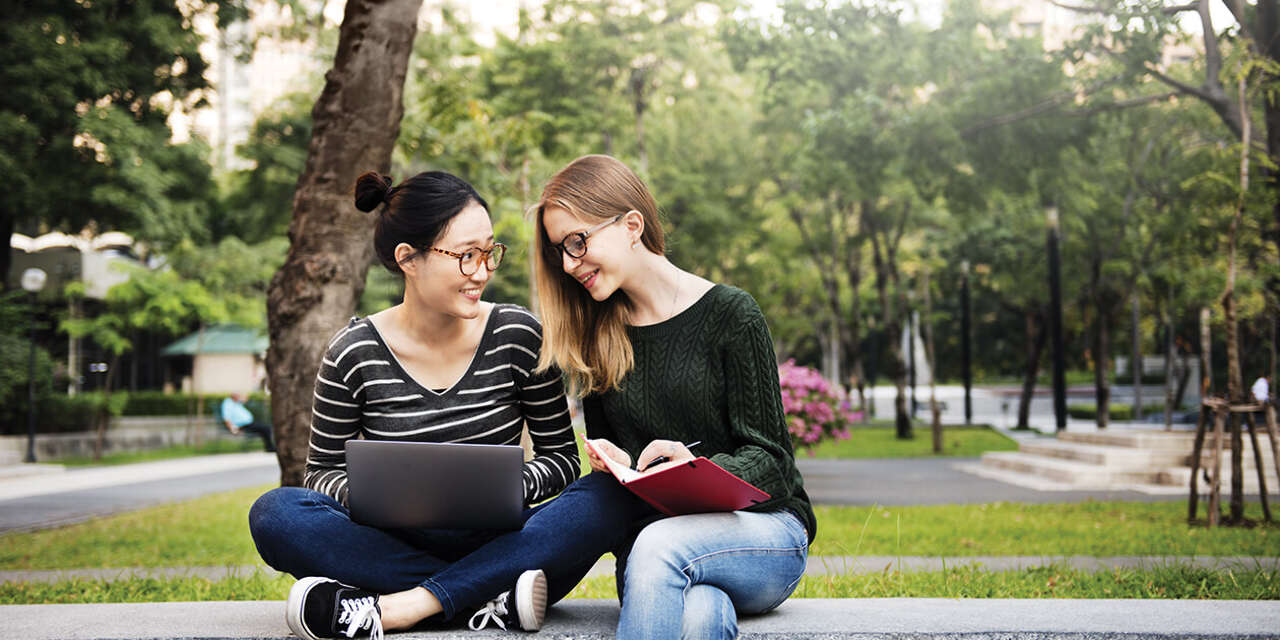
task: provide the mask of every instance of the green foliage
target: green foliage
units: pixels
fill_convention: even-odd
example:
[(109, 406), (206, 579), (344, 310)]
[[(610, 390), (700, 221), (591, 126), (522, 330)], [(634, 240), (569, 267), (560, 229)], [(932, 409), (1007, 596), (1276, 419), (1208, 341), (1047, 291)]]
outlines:
[[(1099, 411), (1095, 404), (1083, 403), (1067, 405), (1067, 412), (1070, 417), (1078, 419), (1095, 419)], [(1133, 405), (1113, 402), (1108, 405), (1110, 419), (1115, 420), (1127, 421), (1134, 419)], [(1163, 403), (1144, 405), (1143, 414), (1147, 416), (1155, 414), (1163, 414), (1165, 407)]]
[(250, 245), (283, 237), (291, 218), (294, 189), (304, 168), (311, 131), (310, 109), (314, 99), (313, 92), (287, 94), (257, 118), (249, 135), (249, 140), (237, 148), (238, 157), (251, 163), (252, 167), (233, 171), (225, 176), (223, 215), (210, 222), (213, 238), (220, 240), (231, 235)]
[[(83, 393), (73, 396), (47, 391), (37, 396), (37, 416), (36, 433), (43, 434), (81, 432), (93, 430), (97, 424), (97, 420), (121, 415), (126, 401), (125, 394), (112, 394), (109, 398), (100, 392)], [(0, 435), (23, 435), (27, 433), (27, 405), (25, 395), (21, 401), (13, 406), (14, 413), (8, 415), (0, 425)]]
[[(153, 391), (140, 391), (118, 394), (126, 398), (121, 415), (134, 416), (173, 416), (188, 415), (197, 405), (197, 397), (202, 397), (205, 415), (212, 415), (220, 402), (226, 398), (227, 394), (210, 394), (168, 393)], [(255, 415), (265, 418), (270, 415), (270, 404), (266, 394), (259, 392), (248, 394), (245, 404)]]
[[(1031, 504), (1002, 502), (981, 504), (914, 506), (841, 507), (818, 505), (815, 510), (820, 531), (810, 550), (810, 555), (927, 556), (1144, 556), (1172, 557), (1187, 556), (1275, 556), (1280, 524), (1263, 522), (1251, 527), (1227, 527), (1211, 529), (1186, 523), (1186, 501), (1176, 500), (1156, 503), (1086, 501), (1081, 503)], [(1257, 521), (1263, 515), (1259, 503), (1247, 504), (1246, 516)]]
[(105, 228), (121, 228), (164, 244), (187, 233), (207, 211), (210, 181), (207, 163), (199, 146), (171, 146), (165, 118), (171, 102), (196, 105), (206, 69), (191, 22), (175, 3), (158, 0), (137, 0), (130, 2), (26, 2), (10, 6), (0, 36), (6, 45), (0, 53), (0, 85), (6, 88), (0, 100), (0, 170), (11, 179), (0, 197), (0, 228), (6, 236), (16, 222), (30, 227), (36, 222), (77, 231), (93, 220)]

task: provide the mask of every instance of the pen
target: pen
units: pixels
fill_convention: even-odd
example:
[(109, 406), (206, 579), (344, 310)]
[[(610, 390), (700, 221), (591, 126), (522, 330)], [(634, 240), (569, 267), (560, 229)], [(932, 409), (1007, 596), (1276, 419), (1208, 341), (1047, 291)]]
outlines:
[[(670, 461), (670, 458), (666, 456), (659, 456), (651, 461), (644, 469), (639, 469), (639, 471), (644, 471), (656, 465)], [(684, 445), (688, 450), (702, 443), (701, 441), (697, 441)]]

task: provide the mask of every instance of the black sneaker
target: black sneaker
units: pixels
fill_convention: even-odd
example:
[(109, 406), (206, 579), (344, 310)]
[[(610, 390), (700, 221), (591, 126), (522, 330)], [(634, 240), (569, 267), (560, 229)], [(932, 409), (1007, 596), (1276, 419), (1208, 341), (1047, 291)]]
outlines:
[(306, 577), (297, 581), (290, 591), (286, 607), (286, 621), (289, 627), (296, 635), (309, 640), (318, 640), (322, 638), (353, 638), (359, 635), (378, 640), (383, 636), (377, 593), (349, 586), (328, 578), (318, 577)]
[(505, 630), (513, 630), (538, 631), (543, 624), (547, 601), (547, 590), (545, 574), (542, 570), (531, 570), (522, 573), (514, 588), (503, 593), (493, 600), (487, 603), (473, 615), (469, 622), (469, 628), (477, 631), (483, 629), (492, 621)]

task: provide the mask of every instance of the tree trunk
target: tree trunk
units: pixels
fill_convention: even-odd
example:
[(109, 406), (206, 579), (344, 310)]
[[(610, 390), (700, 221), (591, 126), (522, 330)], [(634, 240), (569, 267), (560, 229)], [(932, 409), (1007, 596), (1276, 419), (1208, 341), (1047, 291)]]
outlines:
[(8, 288), (8, 274), (12, 264), (12, 256), (13, 250), (9, 244), (16, 227), (16, 220), (12, 212), (6, 211), (0, 211), (0, 238), (4, 239), (5, 245), (0, 251), (0, 292), (6, 292)]
[[(896, 438), (909, 440), (913, 437), (911, 419), (907, 409), (906, 390), (906, 362), (902, 347), (902, 316), (905, 310), (905, 298), (900, 286), (896, 265), (896, 242), (891, 229), (879, 228), (875, 208), (870, 202), (863, 202), (862, 207), (863, 228), (868, 231), (872, 244), (875, 273), (875, 285), (882, 312), (882, 320), (889, 360), (886, 367), (895, 384), (895, 418)], [(909, 210), (904, 210), (897, 220), (900, 229), (905, 225)]]
[[(1174, 403), (1175, 397), (1174, 366), (1176, 355), (1176, 346), (1174, 338), (1173, 313), (1166, 307), (1165, 316), (1165, 360), (1164, 373), (1165, 395), (1165, 407), (1164, 422), (1166, 431), (1172, 431), (1172, 414), (1176, 407)], [(1168, 305), (1172, 304), (1172, 296)]]
[(422, 0), (352, 0), (346, 6), (333, 68), (327, 73), (325, 87), (313, 110), (313, 131), (306, 165), (297, 185), (289, 233), (290, 249), (285, 264), (275, 273), (268, 290), (268, 318), (270, 342), (266, 361), (272, 395), (272, 413), (283, 486), (300, 486), (304, 476), (314, 382), (326, 342), (352, 314), (364, 288), (365, 276), (372, 257), (372, 218), (354, 209), (350, 193), (357, 176), (366, 170), (388, 171), (403, 112), (403, 86)]
[(96, 435), (93, 453), (93, 460), (100, 460), (104, 452), (105, 444), (105, 434), (109, 426), (111, 418), (111, 398), (115, 375), (120, 361), (120, 355), (112, 355), (103, 387), (103, 403), (98, 412), (96, 423)]
[(1136, 290), (1131, 295), (1132, 316), (1131, 323), (1131, 374), (1133, 378), (1133, 419), (1136, 423), (1141, 421), (1143, 412), (1142, 395), (1142, 380), (1143, 370), (1140, 340), (1140, 330), (1139, 297)]
[(1099, 429), (1108, 428), (1109, 420), (1110, 387), (1108, 377), (1108, 373), (1110, 357), (1109, 352), (1109, 335), (1108, 318), (1100, 303), (1096, 307), (1094, 350), (1095, 395), (1097, 408), (1096, 424)]
[(1210, 317), (1210, 310), (1207, 306), (1200, 310), (1199, 326), (1200, 330), (1200, 357), (1201, 383), (1201, 396), (1202, 400), (1208, 397), (1212, 389), (1211, 348)]
[[(1233, 404), (1246, 402), (1239, 353), (1239, 329), (1234, 298), (1234, 287), (1236, 278), (1238, 241), (1249, 184), (1249, 148), (1251, 141), (1250, 123), (1246, 113), (1242, 113), (1244, 123), (1239, 174), (1240, 188), (1237, 207), (1228, 231), (1228, 266), (1227, 281), (1221, 301), (1226, 329), (1228, 372), (1228, 401)], [(1231, 521), (1237, 523), (1243, 521), (1243, 475), (1241, 449), (1243, 444), (1240, 429), (1241, 415), (1230, 414), (1232, 457), (1232, 497), (1230, 507)], [(1246, 106), (1244, 78), (1241, 74), (1238, 86), (1241, 104)]]
[(932, 450), (934, 454), (943, 454), (943, 443), (942, 428), (940, 416), (940, 406), (937, 400), (936, 389), (936, 366), (934, 344), (934, 336), (932, 322), (932, 303), (928, 269), (923, 270), (923, 298), (925, 310), (924, 320), (920, 324), (924, 341), (926, 359), (930, 372), (930, 410), (931, 418)]
[(648, 172), (648, 159), (645, 139), (644, 118), (647, 107), (647, 99), (646, 92), (648, 81), (649, 67), (632, 68), (629, 80), (630, 88), (632, 92), (635, 121), (636, 149), (639, 173), (646, 176)]
[(1043, 315), (1037, 311), (1029, 311), (1025, 314), (1025, 332), (1027, 352), (1027, 358), (1023, 386), (1020, 396), (1016, 429), (1029, 429), (1029, 410), (1033, 398), (1036, 381), (1040, 367), (1040, 359), (1047, 341), (1048, 332), (1043, 325)]

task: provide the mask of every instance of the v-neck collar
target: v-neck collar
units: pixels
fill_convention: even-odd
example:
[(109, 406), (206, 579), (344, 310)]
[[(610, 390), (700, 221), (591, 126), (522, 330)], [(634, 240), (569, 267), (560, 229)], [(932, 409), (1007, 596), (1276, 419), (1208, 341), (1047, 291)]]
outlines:
[(481, 339), (478, 344), (466, 369), (449, 387), (441, 391), (431, 388), (415, 378), (402, 364), (395, 352), (384, 338), (370, 317), (365, 318), (380, 345), (390, 354), (392, 363), (407, 380), (418, 386), (421, 391), (435, 398), (442, 398), (450, 394), (469, 376), (473, 373), (484, 349), (490, 342), (492, 333), (491, 328), (498, 313), (499, 305), (495, 303), (490, 309), (488, 317), (485, 322)]

